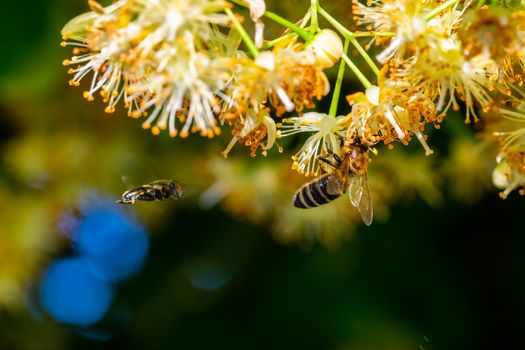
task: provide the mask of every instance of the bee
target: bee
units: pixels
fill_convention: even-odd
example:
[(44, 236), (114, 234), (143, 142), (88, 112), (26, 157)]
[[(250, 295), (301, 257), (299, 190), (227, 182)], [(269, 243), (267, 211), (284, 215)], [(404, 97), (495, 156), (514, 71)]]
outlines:
[(127, 191), (122, 194), (121, 199), (115, 201), (120, 204), (134, 204), (136, 200), (145, 201), (153, 201), (171, 199), (179, 199), (182, 194), (183, 190), (181, 186), (178, 182), (170, 180), (158, 180)]
[(369, 147), (357, 140), (353, 143), (342, 146), (342, 158), (334, 153), (332, 155), (333, 161), (325, 158), (318, 159), (328, 164), (333, 168), (332, 172), (322, 175), (310, 182), (305, 184), (297, 190), (293, 197), (293, 203), (295, 207), (306, 209), (316, 207), (331, 202), (348, 191), (352, 205), (358, 209), (363, 220), (366, 225), (371, 225), (373, 218), (373, 210), (371, 196), (368, 184), (367, 175), (367, 171), (369, 159), (368, 155)]

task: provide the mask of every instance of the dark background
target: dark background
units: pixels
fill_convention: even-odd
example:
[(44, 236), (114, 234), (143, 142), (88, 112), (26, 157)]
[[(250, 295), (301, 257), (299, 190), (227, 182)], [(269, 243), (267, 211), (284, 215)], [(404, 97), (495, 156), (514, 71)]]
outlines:
[[(88, 10), (85, 1), (56, 0), (48, 1), (1, 2), (2, 48), (0, 56), (0, 207), (2, 211), (0, 233), (0, 281), (18, 281), (26, 292), (17, 303), (4, 298), (0, 307), (0, 349), (172, 349), (263, 349), (270, 348), (315, 349), (525, 349), (525, 265), (522, 259), (525, 251), (524, 199), (515, 194), (502, 202), (495, 191), (484, 193), (476, 204), (465, 204), (446, 194), (442, 206), (430, 206), (418, 196), (391, 206), (389, 216), (342, 238), (341, 243), (329, 248), (317, 243), (283, 245), (269, 233), (265, 220), (254, 223), (219, 207), (203, 211), (191, 199), (158, 207), (137, 206), (136, 212), (151, 234), (149, 256), (141, 273), (117, 286), (117, 295), (105, 319), (88, 330), (58, 324), (43, 312), (38, 302), (38, 280), (51, 260), (72, 254), (71, 244), (59, 233), (54, 220), (62, 210), (72, 210), (85, 188), (115, 195), (123, 190), (122, 175), (134, 183), (169, 172), (183, 177), (188, 165), (205, 161), (193, 154), (214, 155), (228, 142), (228, 137), (211, 141), (194, 138), (184, 140), (154, 137), (141, 130), (138, 122), (126, 119), (123, 112), (107, 117), (100, 102), (88, 103), (81, 98), (81, 90), (68, 87), (66, 69), (60, 64), (70, 51), (59, 46), (61, 26), (75, 15)], [(197, 263), (220, 270), (224, 280), (209, 290), (192, 282), (187, 269)], [(14, 235), (29, 231), (30, 249), (8, 251)], [(449, 135), (433, 134), (444, 156)], [(28, 217), (36, 222), (35, 227), (24, 231), (20, 228)], [(345, 9), (345, 5), (333, 2), (329, 6)], [(246, 161), (251, 161), (245, 152), (239, 151)], [(292, 6), (283, 4), (279, 13)], [(288, 15), (299, 19), (300, 12)]]

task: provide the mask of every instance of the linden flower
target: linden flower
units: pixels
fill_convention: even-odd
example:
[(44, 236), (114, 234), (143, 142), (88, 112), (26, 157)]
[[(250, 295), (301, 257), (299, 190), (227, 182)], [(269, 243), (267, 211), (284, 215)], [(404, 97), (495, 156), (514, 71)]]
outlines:
[(229, 77), (228, 81), (224, 83), (224, 90), (218, 93), (224, 101), (220, 121), (231, 125), (234, 138), (222, 155), (226, 156), (234, 145), (239, 141), (251, 147), (251, 156), (255, 155), (256, 149), (261, 145), (264, 154), (273, 146), (276, 135), (276, 129), (275, 124), (268, 115), (266, 104), (269, 103), (275, 107), (277, 116), (281, 116), (284, 112), (301, 111), (306, 107), (314, 107), (313, 98), (319, 99), (328, 93), (330, 86), (321, 66), (315, 64), (315, 58), (310, 51), (302, 50), (302, 45), (292, 45), (288, 47), (279, 47), (272, 51), (262, 52), (253, 60), (247, 57), (223, 57), (216, 60), (216, 65), (219, 71)]
[(279, 47), (272, 51), (261, 52), (254, 61), (246, 57), (223, 61), (227, 65), (234, 66), (229, 70), (232, 77), (226, 93), (235, 103), (229, 103), (237, 108), (256, 106), (260, 108), (268, 102), (275, 108), (277, 117), (294, 110), (301, 111), (305, 108), (314, 108), (313, 99), (319, 100), (330, 91), (329, 81), (323, 71), (323, 67), (317, 64), (314, 55), (308, 50), (304, 50), (301, 44), (285, 47)]
[(459, 11), (449, 11), (429, 21), (422, 41), (418, 42), (418, 48), (417, 53), (397, 63), (392, 71), (392, 79), (404, 83), (415, 91), (420, 91), (426, 95), (438, 97), (436, 108), (444, 114), (451, 105), (455, 110), (459, 110), (459, 105), (456, 99), (456, 93), (467, 106), (466, 121), (468, 124), (473, 116), (474, 121), (478, 120), (475, 108), (476, 103), (480, 104), (484, 111), (488, 111), (494, 103), (488, 92), (495, 87), (490, 72), (494, 70), (495, 65), (493, 60), (488, 56), (483, 54), (467, 57), (456, 31), (464, 12)]
[[(272, 148), (277, 136), (276, 125), (274, 121), (269, 115), (268, 111), (265, 109), (257, 111), (253, 108), (248, 110), (245, 116), (240, 117), (233, 117), (232, 128), (232, 132), (234, 136), (228, 146), (222, 153), (225, 158), (238, 141), (250, 147), (251, 151), (251, 156), (254, 157), (259, 146), (263, 149), (263, 155), (266, 155), (267, 150)], [(264, 139), (267, 142), (264, 144)], [(226, 117), (228, 119), (228, 112)]]
[(277, 71), (278, 65), (277, 66), (275, 55), (271, 52), (264, 52), (259, 54), (255, 60), (256, 65), (266, 69), (264, 78), (267, 91), (268, 90), (272, 90), (276, 95), (286, 111), (290, 112), (294, 110), (295, 106), (286, 93), (280, 85), (281, 81)]
[(509, 84), (515, 83), (522, 84), (525, 78), (525, 11), (514, 11), (504, 8), (486, 8), (484, 9), (467, 12), (464, 19), (463, 24), (458, 32), (459, 37), (464, 45), (466, 53), (468, 57), (481, 54), (489, 57), (496, 62), (493, 72), (490, 72), (494, 79), (498, 81), (504, 93), (510, 95), (511, 93)]
[(138, 14), (137, 19), (132, 23), (136, 26), (146, 35), (134, 49), (136, 54), (142, 57), (146, 56), (151, 52), (160, 44), (166, 42), (172, 43), (176, 40), (177, 36), (184, 35), (185, 32), (190, 32), (193, 36), (206, 40), (213, 34), (211, 24), (227, 25), (229, 22), (228, 16), (221, 12), (225, 9), (232, 6), (226, 1), (218, 0), (130, 0), (131, 7), (134, 13)]
[(342, 116), (336, 118), (323, 113), (309, 112), (300, 117), (296, 117), (287, 119), (283, 119), (284, 124), (280, 126), (279, 136), (284, 137), (305, 132), (313, 133), (306, 141), (302, 148), (292, 157), (294, 162), (292, 168), (308, 176), (317, 176), (320, 172), (320, 165), (319, 156), (325, 156), (331, 152), (339, 155), (342, 141), (345, 137), (346, 131), (342, 124), (346, 117)]
[(281, 80), (275, 71), (277, 69), (276, 65), (275, 58), (272, 52), (261, 52), (254, 61), (247, 57), (226, 57), (218, 58), (215, 62), (215, 66), (220, 74), (229, 77), (221, 94), (225, 101), (223, 112), (234, 109), (238, 112), (242, 114), (251, 108), (258, 110), (264, 109), (269, 94), (276, 94), (278, 102), (283, 105), (284, 110), (291, 111), (296, 107), (290, 99), (280, 84)]
[[(502, 138), (501, 146), (503, 150), (525, 150), (525, 127), (517, 127), (513, 124), (513, 130), (505, 132), (496, 132), (495, 136), (503, 137)], [(503, 108), (499, 109), (500, 114), (506, 119), (518, 123), (525, 124), (525, 103), (522, 102), (518, 105), (516, 110), (511, 110)]]
[[(487, 73), (493, 65), (493, 60), (484, 56), (480, 55), (468, 60), (462, 62), (460, 68), (448, 77), (448, 81), (444, 80), (440, 88), (441, 92), (437, 107), (440, 111), (448, 89), (450, 100), (449, 104), (453, 105), (454, 109), (458, 110), (457, 104), (454, 97), (454, 91), (459, 94), (460, 98), (466, 103), (466, 123), (470, 123), (472, 116), (476, 122), (479, 119), (475, 110), (474, 106), (477, 101), (486, 113), (492, 107), (493, 102), (488, 92), (493, 89), (493, 84)], [(441, 77), (446, 79), (444, 76)]]
[[(406, 43), (412, 42), (422, 36), (426, 29), (426, 24), (423, 18), (423, 13), (438, 5), (433, 1), (424, 2), (415, 0), (387, 1), (381, 1), (375, 0), (362, 4), (357, 0), (353, 0), (353, 12), (358, 25), (365, 25), (367, 30), (373, 30), (377, 32), (397, 32), (396, 36), (389, 44), (386, 49), (376, 56), (377, 60), (381, 63), (385, 63), (395, 55), (402, 56), (404, 52), (403, 47)], [(372, 40), (387, 40), (376, 38)]]
[(520, 194), (525, 195), (525, 127), (523, 126), (525, 122), (525, 103), (519, 99), (523, 98), (523, 94), (520, 90), (515, 89), (520, 97), (511, 96), (510, 104), (514, 109), (501, 108), (497, 110), (504, 119), (500, 120), (512, 131), (499, 132), (495, 132), (494, 135), (500, 137), (500, 145), (501, 151), (497, 158), (497, 165), (493, 172), (493, 182), (496, 187), (503, 190), (500, 195), (504, 200), (510, 192), (517, 188), (521, 187)]
[[(209, 59), (206, 55), (196, 52), (192, 45), (193, 39), (189, 31), (180, 47), (165, 44), (165, 48), (157, 50), (155, 59), (161, 63), (157, 68), (156, 72), (152, 73), (147, 80), (131, 85), (128, 90), (136, 96), (141, 96), (141, 102), (139, 107), (130, 114), (134, 117), (139, 117), (147, 114), (148, 109), (153, 109), (147, 120), (141, 125), (146, 129), (151, 128), (152, 134), (157, 134), (168, 127), (170, 136), (175, 137), (178, 133), (176, 124), (179, 120), (183, 125), (180, 131), (180, 137), (186, 137), (191, 132), (199, 132), (203, 136), (211, 137), (221, 132), (215, 117), (220, 111), (217, 99), (207, 82), (202, 79), (210, 65)], [(156, 124), (152, 126), (156, 119)]]
[(294, 105), (280, 86), (277, 79), (269, 69), (263, 65), (273, 63), (273, 55), (269, 53), (263, 53), (258, 56), (258, 62), (245, 57), (223, 57), (216, 60), (215, 65), (217, 72), (216, 76), (225, 76), (223, 91), (216, 93), (223, 99), (222, 110), (220, 116), (221, 124), (230, 124), (234, 137), (222, 154), (226, 157), (237, 142), (243, 143), (251, 148), (251, 155), (254, 157), (259, 146), (263, 149), (263, 154), (274, 145), (276, 137), (276, 128), (275, 123), (269, 115), (266, 105), (268, 95), (273, 88), (289, 110), (293, 110)]
[(494, 61), (500, 63), (511, 55), (514, 55), (521, 51), (525, 48), (524, 26), (525, 12), (521, 11), (512, 11), (506, 8), (496, 8), (488, 7), (483, 9), (471, 10), (465, 13), (461, 26), (458, 31), (458, 35), (469, 58), (479, 54), (489, 55)]
[[(326, 61), (328, 56), (320, 59), (318, 53), (310, 50), (303, 50), (302, 45), (297, 44), (286, 48), (281, 48), (274, 50), (272, 57), (272, 71), (276, 75), (279, 86), (270, 92), (270, 102), (276, 109), (276, 115), (281, 116), (285, 111), (289, 112), (294, 109), (299, 113), (305, 108), (315, 108), (314, 99), (319, 100), (330, 92), (330, 84), (323, 70), (326, 66)], [(282, 96), (283, 93), (293, 105), (287, 106), (288, 100)]]
[[(423, 96), (414, 94), (404, 87), (394, 84), (388, 84), (389, 81), (380, 79), (381, 88), (373, 85), (368, 88), (365, 93), (360, 92), (346, 97), (352, 108), (350, 116), (349, 134), (353, 138), (357, 137), (372, 144), (381, 140), (387, 144), (397, 139), (406, 144), (410, 141), (410, 134), (416, 135), (425, 150), (426, 156), (433, 153), (426, 142), (426, 138), (421, 132), (425, 123), (440, 121), (435, 112), (432, 101)], [(421, 120), (421, 116), (426, 114), (426, 118)]]
[(136, 117), (147, 114), (147, 108), (154, 108), (150, 117), (143, 125), (148, 128), (158, 116), (156, 127), (151, 130), (156, 133), (169, 125), (171, 136), (177, 135), (175, 124), (177, 117), (184, 124), (180, 135), (185, 136), (191, 131), (199, 131), (202, 135), (210, 136), (219, 133), (213, 113), (218, 111), (212, 90), (223, 85), (209, 87), (201, 78), (201, 73), (208, 65), (206, 54), (200, 52), (216, 31), (213, 25), (228, 25), (230, 20), (223, 12), (230, 4), (223, 0), (123, 0), (105, 8), (93, 0), (89, 4), (94, 11), (79, 16), (68, 23), (62, 31), (63, 38), (72, 42), (63, 42), (63, 46), (70, 45), (76, 46), (72, 59), (64, 61), (64, 65), (79, 65), (68, 72), (74, 75), (69, 84), (77, 86), (88, 73), (93, 72), (91, 84), (83, 97), (93, 101), (93, 94), (98, 90), (107, 104), (106, 112), (111, 113), (122, 98), (129, 114)]
[(129, 14), (124, 1), (119, 1), (112, 5), (101, 9), (97, 12), (88, 12), (73, 19), (63, 28), (62, 33), (64, 40), (60, 45), (65, 46), (75, 46), (72, 58), (63, 62), (65, 66), (77, 65), (67, 71), (74, 76), (68, 83), (73, 86), (79, 86), (82, 79), (92, 71), (93, 75), (89, 89), (84, 92), (84, 97), (89, 101), (93, 100), (93, 94), (99, 90), (107, 106), (106, 112), (113, 113), (116, 103), (124, 96), (127, 103), (129, 99), (125, 91), (130, 82), (139, 79), (130, 70), (130, 63), (123, 60), (123, 56), (130, 46), (130, 42), (136, 39), (138, 34), (134, 27), (121, 25), (120, 17)]
[(475, 121), (479, 120), (474, 106), (479, 103), (484, 111), (488, 111), (493, 105), (493, 100), (488, 92), (494, 88), (494, 84), (490, 77), (489, 72), (494, 68), (494, 63), (488, 56), (478, 55), (467, 60), (463, 55), (459, 41), (451, 38), (444, 38), (422, 51), (417, 59), (409, 59), (394, 70), (393, 79), (401, 81), (410, 86), (416, 91), (420, 91), (429, 96), (438, 95), (436, 109), (444, 114), (452, 106), (454, 110), (459, 110), (459, 105), (456, 99), (456, 93), (466, 105), (466, 123), (470, 123), (472, 117)]
[(503, 190), (500, 194), (501, 199), (506, 199), (509, 194), (514, 190), (521, 187), (519, 191), (520, 195), (525, 195), (525, 152), (518, 151), (516, 152), (508, 152), (500, 153), (497, 158), (497, 163), (492, 175), (493, 182), (496, 187)]

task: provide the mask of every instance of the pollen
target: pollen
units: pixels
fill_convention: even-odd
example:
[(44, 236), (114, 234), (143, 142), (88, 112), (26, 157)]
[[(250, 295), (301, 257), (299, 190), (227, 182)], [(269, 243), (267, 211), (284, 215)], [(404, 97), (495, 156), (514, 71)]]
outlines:
[(151, 127), (151, 133), (154, 135), (159, 135), (161, 131), (161, 130), (158, 126), (155, 126)]
[(88, 101), (93, 101), (94, 99), (94, 97), (88, 92), (90, 91), (86, 91), (84, 92), (83, 93), (83, 97)]
[[(132, 118), (137, 119), (141, 117), (141, 113), (139, 111), (135, 110), (134, 110), (130, 112), (128, 112), (128, 116)], [(144, 128), (144, 125), (143, 126)]]

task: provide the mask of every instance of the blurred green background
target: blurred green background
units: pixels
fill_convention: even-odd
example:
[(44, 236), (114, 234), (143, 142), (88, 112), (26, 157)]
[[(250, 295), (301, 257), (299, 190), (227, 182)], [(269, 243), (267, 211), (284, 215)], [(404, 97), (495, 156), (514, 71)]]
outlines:
[[(309, 235), (312, 223), (303, 218), (289, 218), (289, 196), (304, 179), (292, 176), (292, 188), (284, 189), (279, 183), (291, 177), (287, 156), (250, 159), (247, 150), (239, 148), (225, 162), (218, 155), (228, 142), (229, 135), (211, 141), (194, 137), (184, 140), (153, 136), (121, 111), (107, 116), (100, 100), (89, 103), (82, 99), (82, 90), (67, 86), (68, 76), (60, 61), (70, 56), (70, 50), (60, 47), (60, 29), (70, 18), (87, 10), (86, 0), (3, 1), (0, 3), (2, 46), (0, 58), (0, 313), (0, 349), (211, 349), (264, 349), (271, 348), (314, 349), (525, 349), (525, 227), (523, 198), (514, 195), (502, 202), (494, 191), (479, 192), (477, 201), (461, 200), (450, 191), (432, 196), (433, 181), (389, 197), (396, 204), (387, 209), (378, 204), (376, 222), (370, 227), (358, 226), (355, 211), (346, 198), (333, 205), (320, 231)], [(116, 286), (116, 295), (104, 319), (87, 330), (57, 323), (43, 311), (38, 299), (40, 278), (52, 260), (73, 255), (75, 248), (58, 224), (66, 212), (76, 216), (88, 190), (115, 199), (126, 189), (159, 178), (175, 178), (187, 187), (187, 196), (176, 202), (139, 204), (125, 210), (149, 230), (149, 255), (141, 272)], [(432, 174), (451, 152), (447, 145), (452, 137), (444, 124), (445, 133), (433, 132), (432, 139), (441, 151), (424, 168)], [(270, 8), (293, 19), (300, 18), (307, 5), (297, 1), (267, 2)], [(213, 195), (214, 184), (221, 184), (225, 202), (203, 208), (198, 195), (207, 189)], [(325, 1), (325, 5), (343, 16), (350, 16), (350, 4), (345, 1)], [(472, 180), (486, 185), (490, 173), (471, 175)], [(371, 188), (375, 198), (388, 197), (375, 188)], [(356, 91), (353, 81), (348, 81), (346, 92)], [(396, 149), (393, 154), (411, 153), (412, 149)], [(348, 210), (350, 223), (340, 224)], [(446, 179), (434, 182), (448, 187)], [(468, 129), (466, 137), (475, 140)], [(386, 185), (401, 186), (399, 181)], [(298, 146), (290, 141), (290, 150)]]

